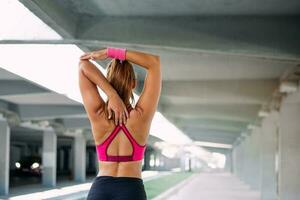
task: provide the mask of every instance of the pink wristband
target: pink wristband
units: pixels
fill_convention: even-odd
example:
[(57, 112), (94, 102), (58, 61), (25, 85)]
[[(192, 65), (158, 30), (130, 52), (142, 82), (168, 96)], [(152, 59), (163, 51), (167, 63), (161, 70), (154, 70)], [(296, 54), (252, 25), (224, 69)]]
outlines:
[(107, 47), (107, 56), (111, 58), (115, 58), (120, 60), (122, 61), (126, 59), (126, 49), (124, 48), (119, 48)]

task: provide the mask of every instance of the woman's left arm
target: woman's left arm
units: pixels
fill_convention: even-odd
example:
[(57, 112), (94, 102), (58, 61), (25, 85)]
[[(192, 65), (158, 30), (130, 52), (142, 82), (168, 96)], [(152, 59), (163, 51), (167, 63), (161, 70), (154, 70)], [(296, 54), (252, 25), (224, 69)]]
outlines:
[(106, 78), (96, 66), (87, 59), (81, 59), (79, 63), (79, 85), (85, 108), (90, 118), (94, 119), (103, 109), (105, 104), (98, 91), (97, 85), (103, 90), (108, 97), (110, 104), (111, 108), (109, 108), (110, 115), (111, 117), (111, 110), (114, 111), (115, 117), (115, 124), (126, 122), (126, 117), (129, 116), (125, 105), (119, 96), (116, 91), (110, 84)]

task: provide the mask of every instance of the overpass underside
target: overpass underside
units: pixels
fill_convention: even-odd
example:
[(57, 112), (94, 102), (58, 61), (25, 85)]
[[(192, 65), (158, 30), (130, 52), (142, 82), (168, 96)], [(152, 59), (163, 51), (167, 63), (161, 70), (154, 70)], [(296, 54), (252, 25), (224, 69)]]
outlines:
[[(58, 39), (10, 38), (4, 35), (0, 42), (0, 48), (6, 45), (44, 45), (75, 45), (82, 51), (92, 51), (110, 46), (123, 47), (152, 53), (160, 55), (163, 78), (162, 90), (158, 110), (190, 139), (195, 146), (202, 148), (209, 152), (220, 153), (226, 156), (225, 170), (236, 176), (241, 181), (259, 194), (262, 200), (280, 199), (285, 200), (297, 200), (300, 195), (300, 156), (300, 91), (299, 87), (300, 71), (300, 2), (296, 0), (285, 1), (281, 0), (266, 1), (252, 0), (205, 1), (201, 0), (136, 1), (126, 0), (119, 1), (97, 0), (84, 1), (74, 0), (67, 1), (55, 0), (19, 0), (20, 3), (62, 38)], [(95, 167), (95, 157), (90, 126), (82, 105), (63, 95), (56, 93), (4, 70), (10, 66), (0, 66), (0, 106), (2, 115), (0, 122), (0, 194), (9, 194), (9, 173), (17, 161), (11, 159), (19, 156), (27, 146), (39, 144), (27, 151), (37, 153), (47, 160), (42, 182), (46, 186), (55, 186), (57, 181), (57, 170), (67, 168), (73, 180), (85, 181), (87, 165)], [(148, 169), (164, 169), (157, 163), (165, 162), (168, 169), (176, 166), (185, 170), (186, 159), (190, 168), (203, 165), (202, 161), (192, 159), (191, 152), (185, 157), (174, 160), (165, 157), (153, 144), (162, 140), (153, 136), (149, 142), (150, 147), (144, 166)], [(138, 95), (142, 91), (146, 72), (134, 65), (138, 80), (138, 85), (135, 91)], [(60, 164), (67, 156), (71, 165)], [(50, 129), (39, 129), (46, 124), (51, 125)], [(107, 61), (98, 61), (99, 65), (106, 66)], [(76, 160), (67, 155), (79, 155)], [(30, 26), (24, 26), (26, 30), (30, 32)]]

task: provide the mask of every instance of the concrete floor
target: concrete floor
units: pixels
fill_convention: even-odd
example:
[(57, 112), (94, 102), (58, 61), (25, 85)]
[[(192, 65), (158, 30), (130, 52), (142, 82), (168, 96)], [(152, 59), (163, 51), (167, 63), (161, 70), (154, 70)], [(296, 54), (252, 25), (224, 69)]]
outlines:
[(260, 192), (252, 190), (246, 185), (233, 175), (228, 173), (202, 173), (193, 178), (185, 185), (181, 189), (177, 190), (175, 194), (169, 197), (168, 200), (185, 200), (183, 199), (196, 200), (208, 199), (211, 200), (260, 200)]

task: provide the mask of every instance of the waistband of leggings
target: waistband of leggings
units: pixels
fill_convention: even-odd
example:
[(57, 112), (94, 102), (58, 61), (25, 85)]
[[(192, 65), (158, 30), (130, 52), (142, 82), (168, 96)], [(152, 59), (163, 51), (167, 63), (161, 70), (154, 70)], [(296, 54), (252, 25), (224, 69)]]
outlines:
[(129, 180), (133, 181), (131, 180), (139, 181), (143, 182), (143, 179), (136, 177), (124, 177), (126, 176), (117, 177), (113, 176), (101, 175), (102, 176), (97, 176), (96, 175), (95, 180)]

